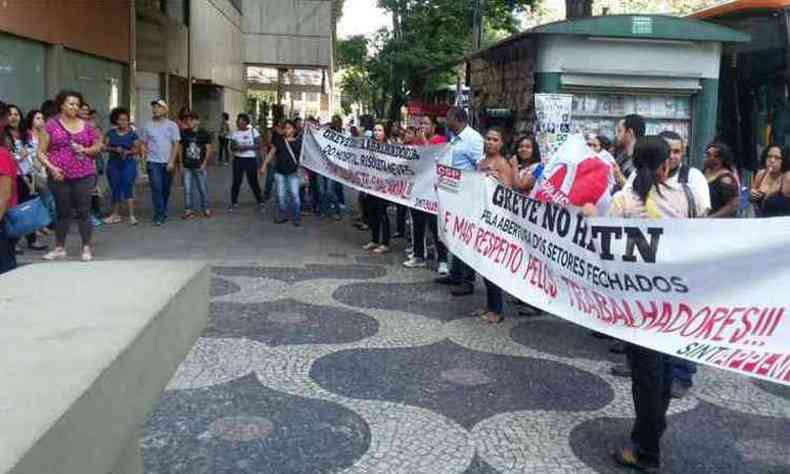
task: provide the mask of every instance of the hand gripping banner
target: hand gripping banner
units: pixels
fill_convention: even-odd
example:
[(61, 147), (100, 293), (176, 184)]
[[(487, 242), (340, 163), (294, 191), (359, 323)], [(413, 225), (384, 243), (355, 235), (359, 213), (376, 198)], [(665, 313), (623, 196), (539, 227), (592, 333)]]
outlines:
[(370, 139), (355, 138), (327, 129), (305, 129), (301, 161), (303, 166), (317, 173), (360, 191), (403, 205), (433, 214), (437, 213), (437, 205), (435, 187), (435, 166), (438, 161), (444, 161), (451, 150), (449, 145), (437, 145), (414, 147), (391, 144), (380, 144)]
[(786, 252), (790, 231), (790, 219), (784, 218), (758, 221), (734, 219), (634, 219), (586, 218), (571, 208), (531, 199), (479, 174), (438, 165), (439, 228), (442, 238), (451, 252), (509, 293), (552, 314), (611, 336), (681, 358), (790, 386), (790, 324), (788, 318), (790, 297), (783, 287), (790, 278), (790, 252)]

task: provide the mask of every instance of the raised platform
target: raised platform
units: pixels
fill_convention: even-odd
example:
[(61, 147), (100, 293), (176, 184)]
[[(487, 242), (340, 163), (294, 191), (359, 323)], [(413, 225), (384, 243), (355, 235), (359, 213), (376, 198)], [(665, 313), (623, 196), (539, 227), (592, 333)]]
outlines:
[(172, 375), (206, 325), (209, 308), (209, 272), (205, 264), (193, 262), (109, 261), (88, 264), (74, 263), (30, 265), (0, 277), (0, 444), (0, 472), (19, 474), (73, 474), (142, 473), (142, 464), (138, 443), (140, 426)]

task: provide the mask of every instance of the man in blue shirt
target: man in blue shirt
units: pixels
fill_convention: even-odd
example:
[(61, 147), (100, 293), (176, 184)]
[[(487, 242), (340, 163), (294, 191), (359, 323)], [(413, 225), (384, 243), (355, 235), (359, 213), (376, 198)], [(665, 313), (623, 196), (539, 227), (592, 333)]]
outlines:
[[(465, 110), (459, 107), (451, 107), (447, 114), (447, 126), (453, 133), (453, 137), (450, 141), (451, 147), (451, 167), (463, 170), (476, 170), (479, 161), (483, 158), (484, 146), (484, 138), (468, 124), (468, 116)], [(461, 296), (470, 294), (474, 292), (475, 271), (454, 255), (450, 275), (436, 279), (436, 283), (456, 286), (450, 293), (455, 296)]]

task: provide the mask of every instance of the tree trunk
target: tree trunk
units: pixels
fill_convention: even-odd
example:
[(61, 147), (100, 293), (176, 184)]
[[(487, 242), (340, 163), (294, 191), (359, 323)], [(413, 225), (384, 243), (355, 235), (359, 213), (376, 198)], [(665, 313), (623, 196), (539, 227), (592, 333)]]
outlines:
[(592, 12), (593, 0), (565, 0), (566, 8), (566, 17), (568, 20), (582, 18), (592, 16)]

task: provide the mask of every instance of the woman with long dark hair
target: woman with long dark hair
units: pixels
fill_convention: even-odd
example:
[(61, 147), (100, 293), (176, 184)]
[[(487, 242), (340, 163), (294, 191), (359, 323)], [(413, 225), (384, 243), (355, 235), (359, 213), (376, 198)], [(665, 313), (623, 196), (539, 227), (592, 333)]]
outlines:
[[(18, 172), (17, 181), (18, 202), (22, 203), (31, 200), (35, 195), (34, 161), (36, 156), (36, 148), (31, 146), (29, 134), (22, 110), (17, 105), (9, 104), (6, 129)], [(48, 249), (46, 245), (36, 244), (37, 234), (34, 232), (25, 236), (28, 249), (39, 251)]]
[[(504, 141), (504, 132), (500, 129), (495, 127), (488, 130), (485, 136), (484, 157), (478, 164), (478, 170), (486, 176), (494, 178), (506, 187), (513, 188), (513, 175), (512, 166), (503, 155)], [(486, 308), (479, 310), (475, 313), (483, 321), (490, 324), (496, 324), (504, 321), (504, 301), (502, 289), (490, 280), (484, 278), (487, 296)]]
[(47, 154), (44, 162), (49, 174), (49, 186), (55, 197), (58, 216), (56, 227), (56, 248), (44, 256), (47, 261), (66, 258), (66, 238), (73, 219), (77, 220), (82, 243), (82, 260), (86, 262), (93, 260), (92, 247), (92, 232), (93, 228), (90, 219), (91, 196), (96, 186), (96, 168), (95, 159), (102, 151), (103, 145), (101, 137), (90, 123), (78, 117), (83, 98), (79, 92), (71, 91), (63, 91), (58, 94), (56, 100), (60, 113), (47, 122), (40, 146)]
[(738, 210), (740, 190), (736, 173), (734, 156), (729, 146), (720, 142), (713, 142), (706, 147), (705, 152), (704, 164), (705, 176), (709, 185), (711, 201), (711, 210), (708, 217), (713, 218), (735, 218)]
[[(275, 134), (272, 141), (272, 145), (267, 157), (260, 167), (259, 172), (263, 176), (270, 172), (275, 172), (275, 178), (277, 186), (277, 191), (279, 214), (273, 221), (278, 224), (287, 222), (289, 217), (293, 225), (297, 227), (301, 225), (301, 202), (299, 192), (299, 169), (302, 141), (302, 135), (297, 136), (298, 131), (295, 121), (289, 120), (285, 122), (283, 135)], [(273, 166), (269, 165), (274, 160)]]
[(762, 167), (755, 176), (752, 182), (750, 196), (750, 200), (754, 205), (758, 215), (762, 215), (763, 206), (766, 198), (779, 192), (782, 188), (783, 174), (790, 169), (790, 161), (784, 149), (777, 144), (770, 144), (762, 151), (761, 161)]
[[(631, 442), (613, 454), (615, 461), (621, 465), (642, 470), (657, 470), (660, 466), (660, 439), (667, 426), (666, 414), (669, 406), (672, 381), (672, 357), (634, 344), (629, 344), (627, 351), (631, 371), (633, 396), (636, 418), (631, 435)], [(648, 218), (686, 218), (694, 214), (689, 208), (690, 203), (681, 187), (673, 187), (666, 184), (670, 171), (670, 147), (662, 137), (648, 136), (639, 139), (636, 144), (633, 157), (636, 167), (634, 179), (614, 196), (609, 211), (609, 217), (641, 219)]]
[(41, 149), (42, 137), (45, 133), (46, 120), (42, 111), (35, 109), (28, 112), (25, 122), (28, 132), (29, 148), (33, 151), (34, 163), (35, 188), (40, 197), (47, 208), (51, 218), (51, 224), (39, 231), (42, 235), (50, 235), (57, 219), (54, 198), (47, 184), (47, 172), (44, 164), (45, 157), (44, 150)]
[(531, 191), (542, 170), (542, 165), (540, 151), (535, 135), (523, 135), (517, 140), (515, 154), (510, 160), (510, 162), (513, 172), (512, 180), (514, 189), (527, 193)]
[[(389, 202), (371, 194), (367, 196), (368, 215), (369, 219), (368, 225), (371, 232), (371, 242), (363, 246), (363, 250), (368, 250), (377, 255), (382, 255), (391, 251), (390, 246), (390, 223), (387, 211)], [(384, 124), (379, 123), (375, 125), (373, 132), (373, 140), (379, 143), (388, 143), (389, 139)]]
[(0, 101), (0, 274), (13, 270), (17, 267), (15, 246), (17, 241), (5, 235), (4, 230), (3, 220), (7, 211), (17, 205), (17, 169), (15, 161), (10, 152), (9, 145), (10, 139), (6, 129), (8, 108), (4, 102)]

